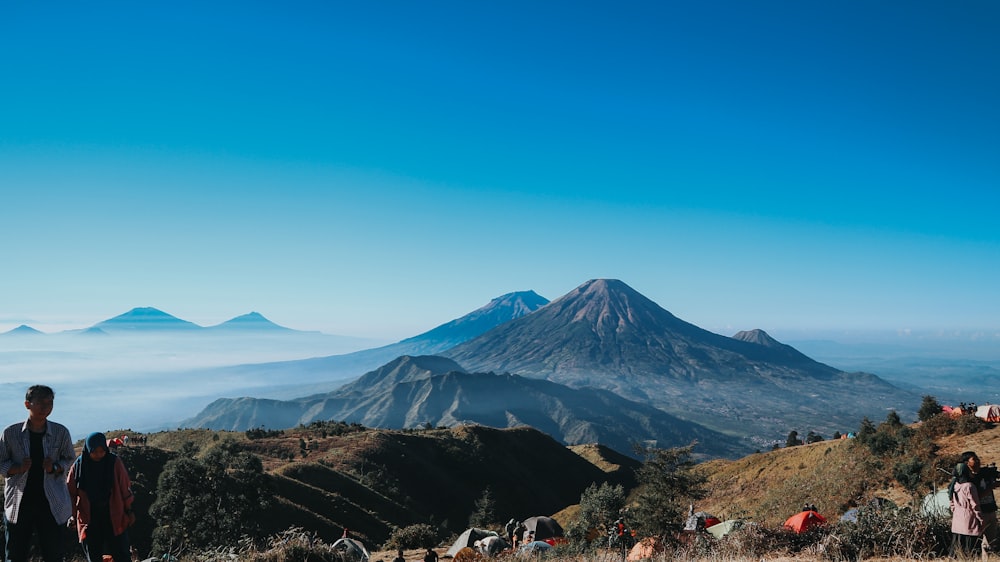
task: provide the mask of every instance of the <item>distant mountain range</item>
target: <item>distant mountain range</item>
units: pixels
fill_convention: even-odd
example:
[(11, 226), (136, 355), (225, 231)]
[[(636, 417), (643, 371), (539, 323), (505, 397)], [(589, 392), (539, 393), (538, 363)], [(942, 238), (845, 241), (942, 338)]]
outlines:
[(205, 376), (217, 376), (254, 378), (269, 377), (291, 383), (296, 382), (307, 384), (326, 381), (353, 379), (404, 355), (429, 355), (439, 353), (471, 339), (507, 322), (529, 314), (550, 302), (533, 291), (522, 291), (509, 293), (493, 299), (486, 305), (470, 313), (418, 335), (392, 344), (345, 354), (299, 360), (229, 366), (205, 371)]
[[(184, 320), (153, 307), (136, 307), (122, 314), (97, 323), (87, 328), (79, 330), (67, 330), (68, 333), (93, 334), (108, 334), (125, 333), (134, 335), (194, 332), (235, 332), (296, 333), (310, 333), (281, 326), (272, 322), (257, 312), (251, 312), (231, 319), (220, 324), (206, 327)], [(22, 325), (0, 335), (46, 335), (45, 333), (26, 325)]]
[(709, 457), (734, 456), (746, 450), (736, 439), (677, 418), (653, 407), (623, 398), (611, 392), (591, 388), (575, 389), (551, 381), (529, 379), (517, 375), (467, 372), (452, 360), (434, 356), (403, 356), (332, 392), (288, 401), (266, 400), (250, 398), (220, 399), (206, 407), (200, 415), (181, 424), (185, 426), (239, 431), (261, 426), (285, 428), (320, 420), (338, 420), (379, 428), (451, 427), (472, 424), (503, 428), (529, 426), (544, 432), (568, 445), (599, 443), (628, 454), (639, 443), (678, 446), (698, 441), (697, 453)]
[[(743, 439), (744, 451), (782, 441), (789, 431), (845, 432), (855, 429), (863, 416), (881, 418), (890, 409), (914, 412), (921, 399), (870, 374), (844, 372), (815, 361), (757, 329), (725, 337), (680, 320), (619, 280), (595, 279), (547, 305), (536, 294), (532, 305), (511, 307), (512, 294), (499, 298), (507, 312), (477, 326), (483, 332), (469, 339), (474, 329), (449, 339), (450, 328), (467, 322), (449, 323), (422, 336), (373, 350), (296, 362), (240, 367), (244, 369), (270, 369), (274, 374), (301, 372), (306, 366), (331, 372), (382, 359), (398, 352), (436, 353), (454, 360), (454, 364), (415, 357), (401, 363), (388, 359), (358, 380), (331, 392), (290, 401), (219, 400), (190, 421), (191, 425), (235, 429), (259, 426), (284, 427), (316, 419), (355, 421), (379, 427), (414, 427), (423, 423), (449, 425), (470, 422), (507, 427), (529, 423), (570, 444), (586, 437), (621, 442), (651, 440), (680, 446), (696, 434), (715, 447), (714, 455), (729, 449), (732, 443), (720, 434)], [(673, 418), (650, 413), (650, 405)], [(601, 390), (613, 392), (619, 401), (613, 402)], [(464, 336), (468, 341), (449, 346)]]
[(298, 332), (298, 331), (275, 324), (259, 313), (253, 312), (233, 318), (220, 324), (206, 327), (178, 318), (155, 308), (147, 307), (139, 307), (110, 319), (97, 323), (93, 327), (109, 333), (121, 332), (138, 333), (144, 333), (168, 331), (174, 332), (179, 331), (205, 330), (218, 331), (241, 331)]

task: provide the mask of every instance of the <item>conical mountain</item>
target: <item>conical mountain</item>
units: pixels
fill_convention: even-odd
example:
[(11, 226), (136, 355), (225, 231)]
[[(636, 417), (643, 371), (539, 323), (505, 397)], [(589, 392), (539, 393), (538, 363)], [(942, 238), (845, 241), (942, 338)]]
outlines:
[[(675, 378), (681, 380), (725, 380), (741, 375), (748, 366), (760, 361), (779, 361), (780, 357), (764, 346), (719, 335), (683, 321), (619, 280), (595, 279), (583, 284), (530, 317), (509, 323), (444, 353), (472, 370), (510, 371), (526, 375), (579, 383), (578, 377), (589, 377), (596, 371), (632, 377), (650, 376)], [(838, 372), (834, 368), (812, 361), (812, 376), (832, 376)]]
[(96, 324), (92, 326), (108, 332), (125, 332), (138, 333), (168, 331), (187, 331), (203, 329), (199, 325), (181, 319), (155, 308), (149, 307), (136, 307), (127, 312)]
[(852, 430), (863, 416), (880, 418), (889, 406), (905, 412), (916, 408), (920, 400), (870, 374), (850, 374), (812, 360), (789, 347), (722, 336), (683, 321), (619, 280), (597, 279), (585, 283), (531, 315), (507, 323), (443, 353), (472, 371), (508, 372), (558, 382), (575, 387), (589, 386), (611, 390), (626, 398), (643, 400), (674, 415), (725, 432), (750, 436), (766, 444), (783, 438), (791, 427), (831, 432)]
[(249, 331), (284, 332), (293, 332), (297, 331), (274, 323), (258, 312), (252, 312), (233, 318), (220, 324), (208, 327), (214, 331), (240, 331), (244, 332)]
[(745, 331), (741, 331), (733, 335), (733, 339), (759, 345), (770, 350), (770, 359), (776, 362), (780, 361), (790, 364), (799, 364), (805, 366), (809, 366), (815, 364), (816, 362), (793, 347), (782, 343), (772, 337), (763, 330), (759, 329)]
[(24, 324), (17, 327), (6, 332), (0, 333), (0, 336), (40, 336), (45, 335), (45, 333), (29, 326)]

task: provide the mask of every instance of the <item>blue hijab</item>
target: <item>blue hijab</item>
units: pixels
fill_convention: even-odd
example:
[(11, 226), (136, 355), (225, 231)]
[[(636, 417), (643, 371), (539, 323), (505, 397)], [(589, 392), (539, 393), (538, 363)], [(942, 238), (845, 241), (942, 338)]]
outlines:
[[(87, 496), (92, 506), (103, 506), (109, 503), (114, 477), (114, 467), (116, 456), (110, 452), (105, 435), (99, 431), (89, 435), (85, 441), (82, 454), (75, 460), (75, 480), (77, 488), (87, 492)], [(107, 454), (98, 462), (90, 458), (90, 453), (98, 449), (103, 448)]]

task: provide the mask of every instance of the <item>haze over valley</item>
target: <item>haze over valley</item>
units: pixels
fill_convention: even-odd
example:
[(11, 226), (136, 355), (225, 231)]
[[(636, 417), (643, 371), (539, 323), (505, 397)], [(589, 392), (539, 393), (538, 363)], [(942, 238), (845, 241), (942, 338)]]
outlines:
[[(781, 441), (789, 430), (830, 434), (855, 430), (862, 416), (881, 420), (891, 408), (911, 419), (923, 392), (947, 402), (988, 400), (991, 392), (975, 381), (994, 380), (1000, 364), (993, 342), (952, 334), (947, 338), (804, 340), (800, 349), (753, 328), (724, 336), (686, 323), (619, 280), (591, 280), (551, 303), (533, 291), (508, 293), (467, 314), (420, 334), (392, 343), (288, 329), (254, 312), (215, 326), (199, 326), (154, 308), (137, 308), (84, 329), (46, 334), (23, 326), (0, 335), (0, 399), (19, 405), (27, 385), (42, 382), (57, 389), (57, 409), (52, 418), (67, 424), (78, 438), (94, 430), (128, 428), (140, 431), (189, 427), (241, 430), (257, 427), (282, 428), (321, 419), (362, 423), (374, 427), (416, 427), (475, 423), (500, 427), (531, 425), (568, 444), (600, 442), (627, 454), (632, 441), (651, 441), (667, 447), (700, 441), (703, 456), (736, 456)], [(947, 373), (947, 383), (933, 374)], [(974, 351), (976, 360), (961, 359)]]

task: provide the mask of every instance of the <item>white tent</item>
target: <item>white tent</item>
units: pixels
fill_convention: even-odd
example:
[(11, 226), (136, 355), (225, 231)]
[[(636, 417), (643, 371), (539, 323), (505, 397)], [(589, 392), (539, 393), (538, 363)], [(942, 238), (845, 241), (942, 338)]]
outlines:
[(992, 405), (988, 404), (986, 405), (978, 406), (977, 410), (975, 414), (978, 417), (988, 422), (994, 423), (1000, 422), (1000, 405)]
[(947, 487), (932, 493), (928, 494), (922, 499), (920, 514), (930, 516), (937, 515), (950, 516), (951, 513)]

